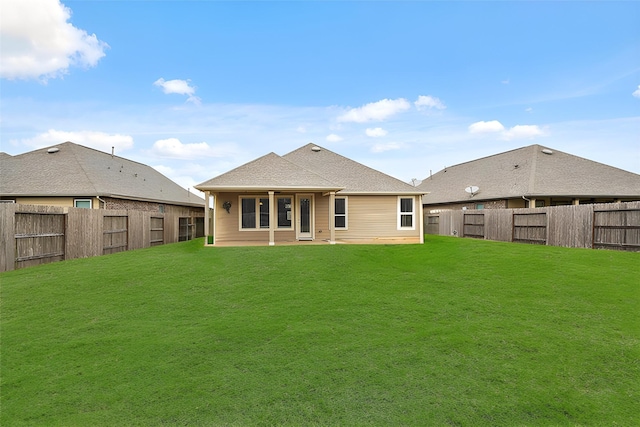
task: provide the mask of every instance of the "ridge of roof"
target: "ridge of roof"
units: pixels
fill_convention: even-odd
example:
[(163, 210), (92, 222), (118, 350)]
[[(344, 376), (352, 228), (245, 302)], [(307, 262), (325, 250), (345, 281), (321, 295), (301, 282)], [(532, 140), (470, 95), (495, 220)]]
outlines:
[(153, 200), (169, 204), (198, 206), (204, 203), (203, 199), (177, 184), (150, 166), (88, 147), (66, 141), (66, 142), (35, 150), (7, 158), (2, 157), (3, 168), (8, 170), (0, 184), (0, 193), (5, 195), (26, 196), (32, 195), (65, 196), (88, 196), (123, 197), (135, 200)]
[(341, 186), (316, 173), (272, 152), (269, 153), (195, 186), (200, 191), (220, 189), (252, 189), (268, 187), (281, 189), (288, 188), (309, 188), (329, 190), (341, 190)]
[(470, 201), (472, 197), (463, 190), (472, 185), (480, 187), (479, 192), (474, 195), (474, 200), (487, 200), (528, 196), (596, 197), (600, 196), (615, 197), (640, 197), (640, 175), (537, 144), (527, 146), (447, 167), (422, 181), (419, 187), (429, 194), (424, 197), (424, 203), (444, 203)]
[(343, 194), (351, 193), (356, 194), (396, 193), (401, 194), (423, 194), (418, 188), (375, 169), (353, 160), (313, 143), (309, 143), (284, 155), (283, 157), (322, 176), (331, 177), (331, 180), (344, 187)]

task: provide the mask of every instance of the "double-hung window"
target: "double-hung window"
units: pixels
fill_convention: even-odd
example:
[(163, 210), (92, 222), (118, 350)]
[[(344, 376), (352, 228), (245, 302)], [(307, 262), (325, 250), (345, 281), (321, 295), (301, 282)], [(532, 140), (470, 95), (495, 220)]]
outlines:
[(415, 216), (414, 197), (398, 197), (398, 229), (415, 229)]
[(348, 229), (347, 212), (347, 200), (346, 196), (341, 198), (335, 198), (334, 217), (334, 225), (335, 229)]
[(269, 198), (243, 197), (241, 199), (241, 229), (246, 230), (265, 228), (269, 228)]

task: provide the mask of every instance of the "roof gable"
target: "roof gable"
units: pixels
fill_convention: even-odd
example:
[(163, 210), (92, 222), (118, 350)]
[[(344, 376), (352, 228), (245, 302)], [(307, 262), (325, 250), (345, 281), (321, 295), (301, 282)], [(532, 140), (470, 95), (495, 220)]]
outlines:
[(203, 199), (191, 193), (149, 166), (70, 142), (66, 142), (61, 144), (10, 157), (0, 157), (2, 164), (2, 179), (0, 185), (0, 194), (19, 196), (101, 196), (153, 201), (182, 205), (203, 205)]
[(464, 189), (472, 185), (479, 187), (478, 193), (474, 196), (474, 200), (485, 200), (536, 196), (595, 197), (640, 197), (640, 175), (556, 150), (547, 148), (536, 144), (509, 151), (449, 167), (423, 180), (418, 187), (428, 193), (423, 199), (426, 204), (470, 201), (471, 197)]

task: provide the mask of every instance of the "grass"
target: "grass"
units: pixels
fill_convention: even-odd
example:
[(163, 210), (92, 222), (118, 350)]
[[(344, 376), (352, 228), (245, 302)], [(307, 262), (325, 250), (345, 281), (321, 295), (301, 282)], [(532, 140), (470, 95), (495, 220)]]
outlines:
[(640, 282), (640, 254), (560, 248), (428, 236), (424, 245), (374, 246), (347, 245), (294, 247), (205, 248), (200, 240), (82, 260), (73, 260), (1, 274), (1, 392), (0, 423), (4, 426), (37, 425), (109, 426), (386, 425), (532, 425), (640, 425)]

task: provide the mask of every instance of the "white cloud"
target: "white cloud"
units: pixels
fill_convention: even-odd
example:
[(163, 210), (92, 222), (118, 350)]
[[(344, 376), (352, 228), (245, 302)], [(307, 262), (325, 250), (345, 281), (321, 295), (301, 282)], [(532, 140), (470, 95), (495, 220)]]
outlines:
[(474, 123), (468, 127), (469, 132), (474, 134), (491, 133), (499, 133), (502, 139), (506, 140), (532, 138), (540, 136), (547, 136), (547, 132), (536, 125), (517, 125), (511, 128), (507, 129), (498, 121), (494, 120), (495, 121), (482, 121)]
[(361, 107), (351, 109), (337, 118), (338, 122), (351, 122), (362, 123), (372, 121), (382, 121), (395, 114), (409, 109), (410, 105), (408, 101), (403, 98), (393, 100), (385, 99), (367, 104)]
[(222, 157), (234, 154), (235, 150), (233, 146), (229, 145), (220, 145), (213, 147), (206, 142), (194, 143), (182, 143), (178, 138), (170, 138), (166, 139), (158, 140), (152, 145), (151, 153), (160, 157), (182, 159), (196, 159), (208, 157)]
[(110, 134), (94, 131), (59, 131), (52, 128), (47, 131), (29, 139), (23, 139), (17, 142), (33, 148), (39, 148), (62, 143), (68, 141), (85, 146), (90, 147), (106, 152), (111, 152), (111, 148), (114, 147), (116, 152), (127, 150), (133, 147), (133, 139), (130, 135)]
[(326, 137), (326, 139), (327, 141), (332, 142), (339, 142), (343, 140), (343, 138), (336, 134), (331, 134)]
[(476, 122), (470, 125), (468, 129), (470, 133), (486, 133), (499, 132), (504, 131), (504, 127), (497, 119), (492, 121), (482, 121)]
[(381, 137), (386, 136), (388, 132), (385, 130), (379, 127), (375, 128), (367, 128), (365, 132), (367, 136), (372, 137)]
[(94, 67), (105, 54), (105, 50), (109, 47), (105, 42), (98, 40), (95, 34), (89, 34), (84, 30), (74, 27), (69, 21), (72, 11), (57, 0), (15, 0), (3, 2), (0, 17), (0, 36), (2, 40), (2, 48), (0, 52), (0, 77), (8, 79), (38, 79), (45, 82), (49, 79), (63, 76), (71, 66)]
[(640, 98), (640, 86), (639, 84), (638, 89), (636, 89), (632, 94), (633, 96), (637, 98)]
[(446, 109), (446, 107), (439, 98), (428, 96), (421, 95), (414, 103), (416, 107), (420, 110), (436, 108), (434, 109)]
[(404, 144), (396, 142), (391, 142), (389, 143), (384, 143), (386, 144), (379, 143), (374, 145), (371, 149), (371, 151), (375, 153), (379, 153), (387, 151), (396, 150), (400, 149), (404, 147)]
[(297, 132), (300, 133), (306, 133), (307, 131), (306, 127), (304, 126), (298, 126), (296, 129)]
[(508, 140), (515, 139), (529, 139), (540, 136), (546, 136), (546, 132), (537, 125), (517, 125), (502, 133), (503, 137)]
[(190, 80), (182, 80), (178, 79), (170, 80), (164, 80), (164, 78), (160, 78), (153, 83), (153, 84), (162, 88), (164, 94), (174, 94), (187, 95), (188, 97), (187, 101), (192, 102), (196, 104), (200, 104), (200, 98), (195, 96), (196, 87), (190, 85)]

